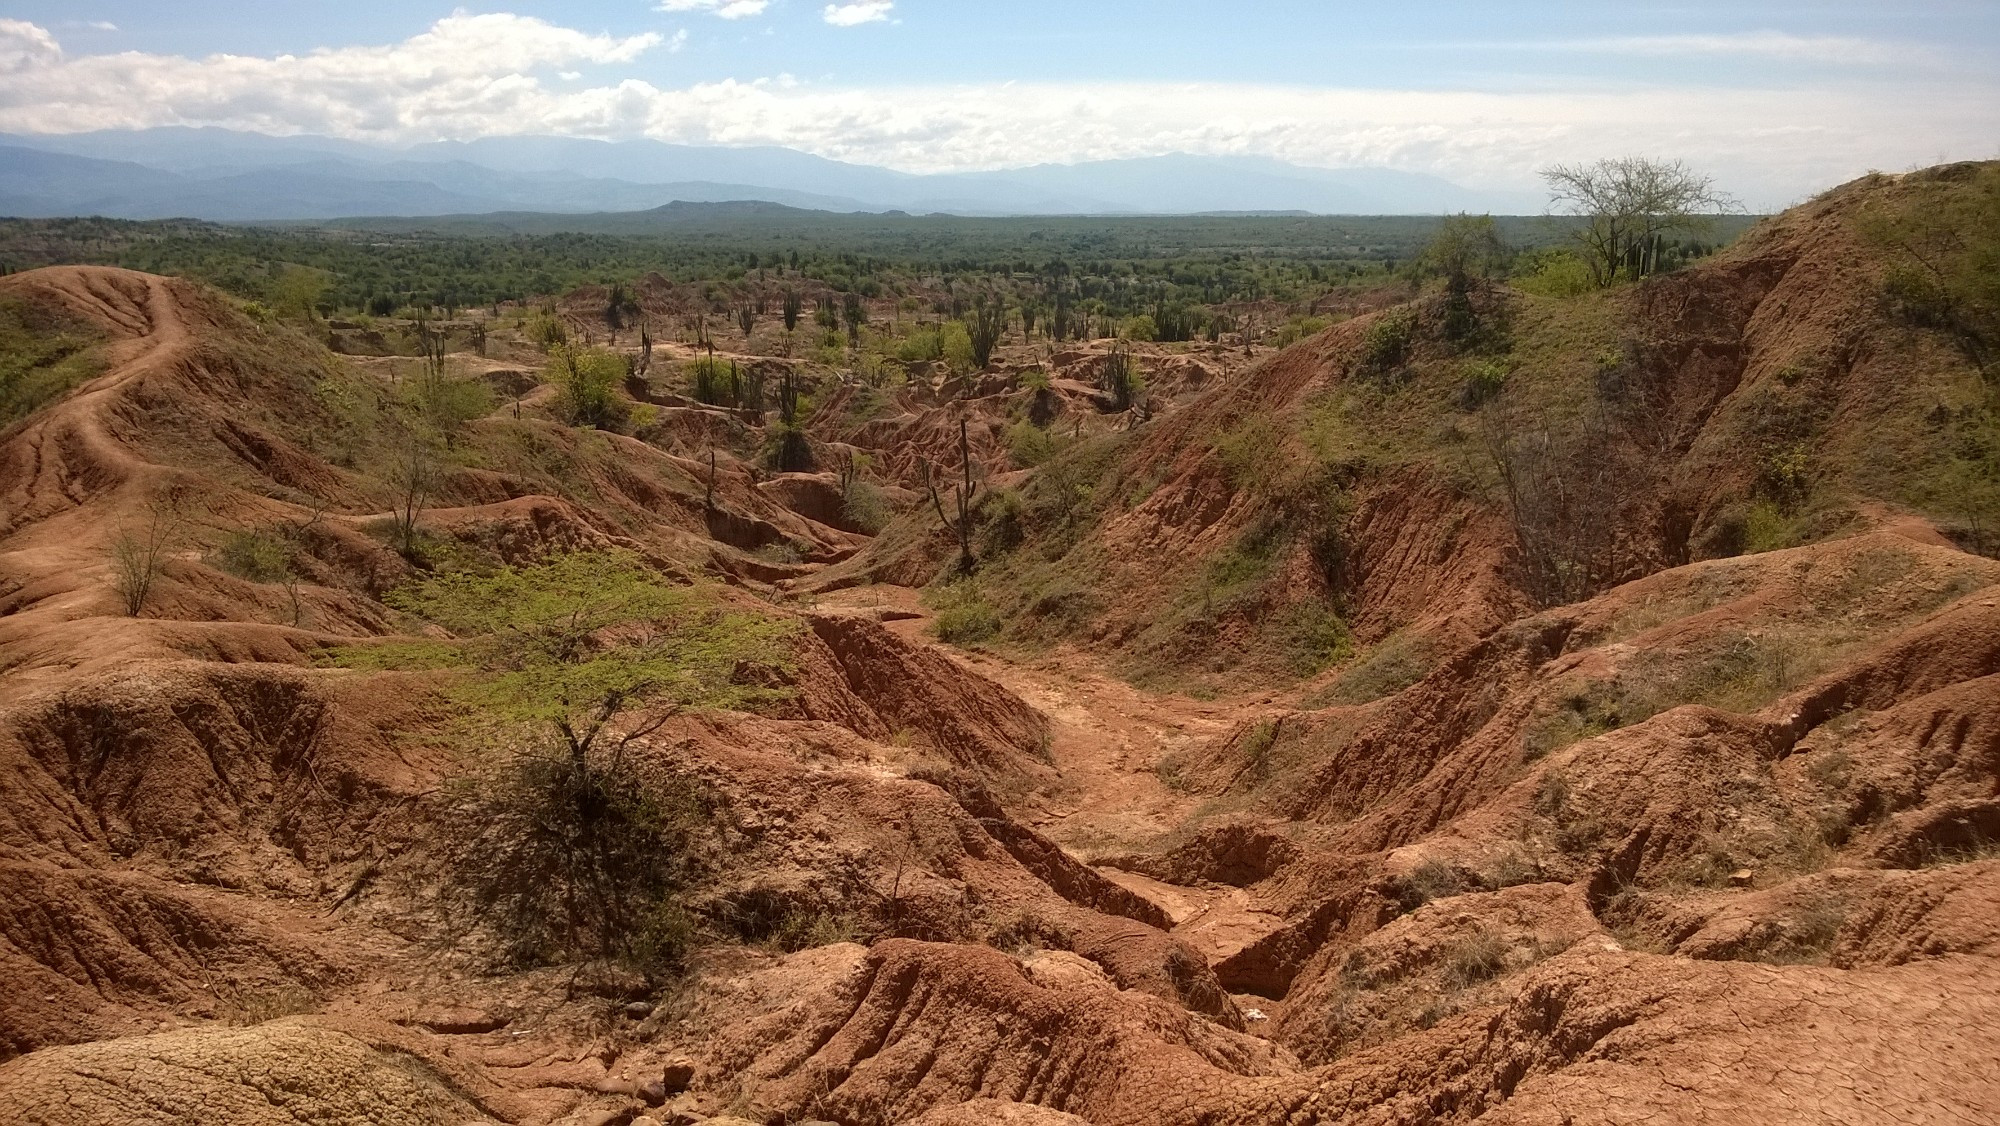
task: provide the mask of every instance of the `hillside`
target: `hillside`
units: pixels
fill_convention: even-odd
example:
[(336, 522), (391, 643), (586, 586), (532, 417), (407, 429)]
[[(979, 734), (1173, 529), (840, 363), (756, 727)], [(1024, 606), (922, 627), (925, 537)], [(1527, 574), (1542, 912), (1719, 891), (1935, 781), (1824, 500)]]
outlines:
[(0, 278), (0, 1054), (0, 1118), (65, 1126), (98, 1122), (1175, 1124), (1986, 1120), (2000, 1097), (2000, 563), (1994, 559), (1994, 386), (1972, 309), (1912, 289), (1908, 218), (1979, 213), (2000, 165), (1862, 179), (1766, 221), (1716, 256), (1634, 285), (1555, 298), (1485, 279), (1466, 295), (1370, 291), (1343, 320), (1287, 347), (1022, 340), (971, 372), (922, 358), (865, 378), (767, 349), (775, 324), (709, 327), (699, 283), (640, 278), (630, 308), (659, 338), (609, 330), (615, 369), (564, 343), (605, 331), (610, 292), (587, 286), (526, 316), (295, 326), (185, 279), (62, 264)]

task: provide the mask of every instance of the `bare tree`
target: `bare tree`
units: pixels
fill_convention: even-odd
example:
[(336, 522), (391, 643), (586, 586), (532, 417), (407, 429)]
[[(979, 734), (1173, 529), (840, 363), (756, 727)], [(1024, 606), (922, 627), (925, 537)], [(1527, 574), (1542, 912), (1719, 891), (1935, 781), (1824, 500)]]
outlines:
[(1519, 554), (1516, 561), (1525, 590), (1544, 606), (1579, 601), (1618, 580), (1627, 561), (1620, 557), (1619, 533), (1623, 502), (1636, 486), (1628, 459), (1620, 457), (1615, 422), (1601, 406), (1591, 408), (1580, 418), (1558, 424), (1503, 403), (1480, 416), (1482, 443), (1505, 493)]
[(415, 558), (418, 546), (418, 522), (427, 505), (436, 477), (436, 453), (428, 435), (415, 425), (406, 425), (388, 468), (387, 477), (394, 491), (391, 525), (398, 552), (406, 558)]
[(1636, 157), (1606, 158), (1590, 164), (1555, 165), (1540, 171), (1550, 190), (1552, 209), (1584, 220), (1576, 235), (1594, 279), (1599, 286), (1610, 286), (1622, 276), (1641, 277), (1654, 271), (1665, 234), (1699, 231), (1714, 214), (1736, 209), (1736, 201), (1715, 188), (1712, 178), (1691, 170), (1681, 162)]
[(176, 502), (164, 505), (156, 502), (147, 505), (146, 521), (136, 528), (126, 528), (121, 524), (119, 533), (111, 546), (114, 587), (127, 614), (136, 617), (141, 613), (179, 537), (183, 522)]

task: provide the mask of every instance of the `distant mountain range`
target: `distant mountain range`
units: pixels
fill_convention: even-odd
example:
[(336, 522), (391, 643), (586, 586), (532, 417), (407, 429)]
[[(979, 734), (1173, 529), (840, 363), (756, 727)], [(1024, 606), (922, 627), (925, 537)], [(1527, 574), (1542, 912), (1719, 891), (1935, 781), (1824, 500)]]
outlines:
[(163, 128), (61, 135), (0, 135), (0, 216), (33, 217), (88, 215), (137, 219), (178, 217), (230, 222), (523, 212), (580, 213), (646, 210), (671, 202), (761, 201), (824, 211), (948, 213), (970, 215), (1154, 214), (1281, 211), (1329, 214), (1535, 213), (1544, 201), (1532, 193), (1469, 188), (1438, 177), (1383, 168), (1318, 169), (1257, 157), (1168, 156), (1026, 167), (995, 172), (919, 175), (835, 161), (779, 147), (717, 147), (528, 136), (431, 143), (396, 149), (318, 136), (279, 137), (209, 128)]

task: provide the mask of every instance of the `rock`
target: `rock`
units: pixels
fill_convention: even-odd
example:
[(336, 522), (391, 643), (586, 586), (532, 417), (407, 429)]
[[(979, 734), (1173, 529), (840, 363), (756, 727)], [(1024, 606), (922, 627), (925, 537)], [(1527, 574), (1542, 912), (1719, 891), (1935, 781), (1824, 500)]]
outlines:
[(634, 1093), (649, 1106), (657, 1107), (663, 1104), (666, 1100), (668, 1093), (664, 1082), (658, 1078), (637, 1084)]
[(667, 1060), (663, 1066), (662, 1083), (663, 1094), (676, 1094), (688, 1089), (693, 1079), (695, 1068), (693, 1063), (685, 1059), (677, 1058)]
[(644, 1020), (654, 1012), (654, 1006), (651, 1002), (635, 1001), (624, 1006), (624, 1016), (634, 1020)]
[(1731, 873), (1728, 878), (1731, 887), (1744, 888), (1751, 886), (1754, 880), (1754, 872), (1749, 869), (1740, 869)]

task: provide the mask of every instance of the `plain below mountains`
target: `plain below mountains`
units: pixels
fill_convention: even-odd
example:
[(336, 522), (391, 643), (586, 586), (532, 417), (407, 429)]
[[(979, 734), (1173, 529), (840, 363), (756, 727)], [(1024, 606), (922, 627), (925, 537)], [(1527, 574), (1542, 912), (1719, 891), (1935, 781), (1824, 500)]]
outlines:
[(371, 216), (428, 216), (513, 211), (572, 213), (637, 211), (675, 202), (760, 201), (819, 210), (847, 212), (911, 211), (976, 215), (1163, 214), (1290, 211), (1323, 214), (1438, 214), (1463, 210), (1520, 213), (1540, 211), (1542, 200), (1532, 193), (1468, 188), (1434, 176), (1382, 168), (1318, 169), (1257, 157), (1165, 156), (958, 174), (919, 175), (831, 160), (784, 148), (685, 146), (652, 141), (609, 142), (559, 137), (502, 137), (392, 149), (325, 137), (279, 137), (215, 129), (166, 128), (62, 135), (0, 135), (0, 214), (22, 217), (89, 215), (136, 219), (177, 217), (224, 221), (305, 220)]

